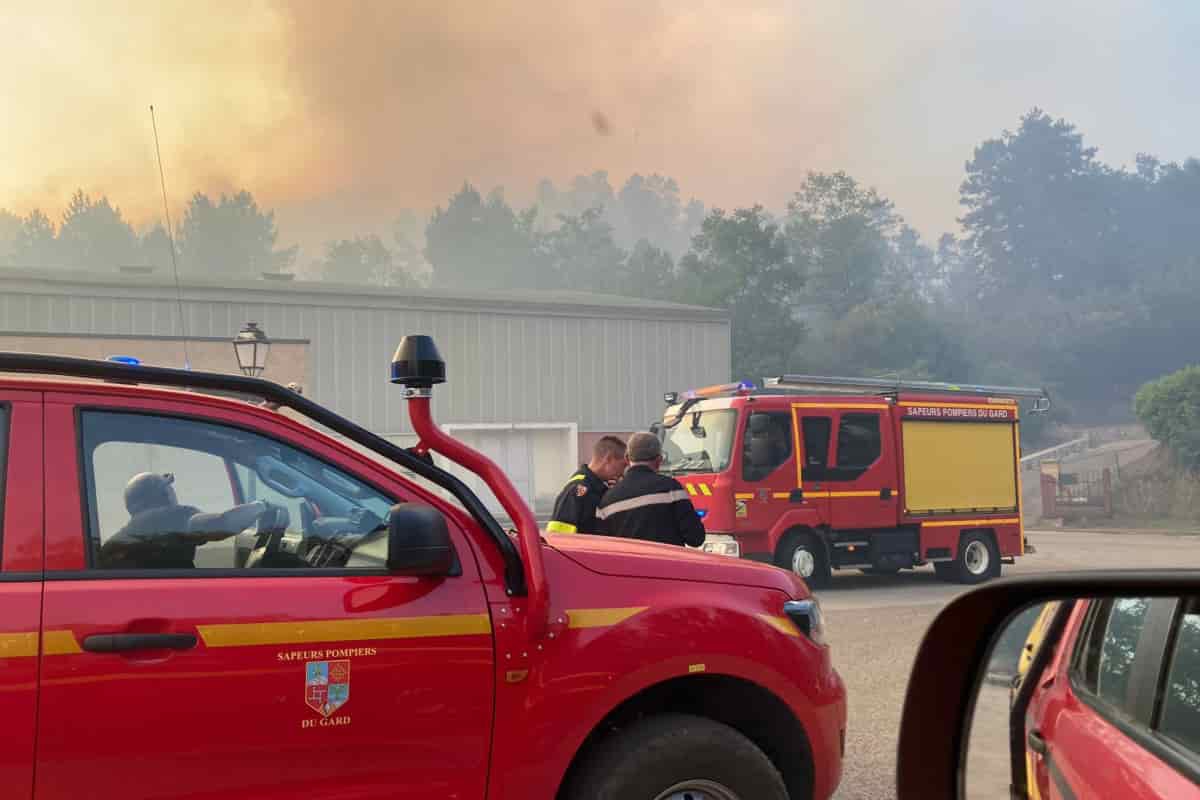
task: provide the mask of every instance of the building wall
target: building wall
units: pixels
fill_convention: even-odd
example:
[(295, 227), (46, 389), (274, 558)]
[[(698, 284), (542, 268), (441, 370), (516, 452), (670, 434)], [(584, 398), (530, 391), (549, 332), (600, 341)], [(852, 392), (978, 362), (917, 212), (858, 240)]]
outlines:
[[(103, 358), (115, 354), (135, 356), (150, 364), (183, 367), (183, 337), (194, 369), (237, 372), (231, 339), (246, 321), (257, 321), (274, 342), (265, 376), (282, 383), (300, 382), (306, 395), (370, 429), (405, 445), (413, 439), (400, 391), (387, 381), (394, 347), (405, 334), (432, 334), (447, 364), (448, 383), (434, 390), (434, 417), (516, 461), (508, 467), (529, 473), (528, 498), (542, 506), (560, 487), (546, 483), (586, 457), (599, 433), (643, 430), (661, 416), (663, 392), (729, 381), (730, 369), (730, 321), (724, 312), (619, 298), (523, 292), (477, 294), (424, 290), (410, 291), (269, 281), (185, 283), (178, 292), (160, 278), (72, 273), (61, 275), (0, 270), (0, 348)], [(509, 428), (501, 443), (494, 431)], [(534, 453), (527, 469), (525, 451)]]
[[(381, 289), (372, 292), (301, 284), (276, 286), (264, 281), (221, 287), (193, 283), (183, 286), (184, 329), (173, 289), (133, 279), (98, 282), (40, 280), (0, 273), (0, 333), (73, 334), (108, 336), (211, 338), (214, 357), (246, 321), (257, 321), (272, 338), (307, 342), (305, 394), (378, 432), (397, 435), (410, 431), (398, 394), (387, 382), (390, 357), (403, 334), (432, 334), (448, 364), (448, 385), (435, 392), (435, 412), (442, 423), (574, 422), (581, 432), (641, 429), (661, 414), (663, 392), (728, 381), (730, 372), (730, 323), (721, 312), (677, 306), (632, 303), (539, 302), (523, 295), (459, 298), (447, 293), (404, 294)], [(163, 352), (164, 363), (182, 367), (182, 355)], [(234, 370), (230, 346), (228, 370)]]

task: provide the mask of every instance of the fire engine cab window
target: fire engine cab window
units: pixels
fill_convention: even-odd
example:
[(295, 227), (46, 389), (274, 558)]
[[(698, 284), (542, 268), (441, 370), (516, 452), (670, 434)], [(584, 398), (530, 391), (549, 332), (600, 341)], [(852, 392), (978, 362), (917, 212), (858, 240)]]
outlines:
[(1180, 616), (1175, 638), (1174, 649), (1169, 662), (1169, 670), (1162, 694), (1162, 707), (1158, 729), (1160, 733), (1195, 753), (1200, 755), (1200, 604), (1193, 598), (1186, 613)]
[(873, 414), (846, 414), (841, 419), (838, 432), (837, 455), (837, 466), (841, 469), (863, 469), (874, 463), (881, 456), (881, 441), (879, 415)]
[(743, 479), (749, 481), (759, 481), (771, 474), (790, 458), (792, 450), (792, 442), (791, 415), (786, 412), (771, 412), (749, 414), (744, 436), (743, 471)]
[(386, 516), (394, 501), (338, 469), (290, 446), (240, 429), (194, 420), (126, 413), (84, 412), (81, 418), (91, 565), (103, 569), (223, 569), (345, 567), (353, 554), (372, 557), (354, 559), (359, 563), (381, 564), (374, 551), (386, 552)]

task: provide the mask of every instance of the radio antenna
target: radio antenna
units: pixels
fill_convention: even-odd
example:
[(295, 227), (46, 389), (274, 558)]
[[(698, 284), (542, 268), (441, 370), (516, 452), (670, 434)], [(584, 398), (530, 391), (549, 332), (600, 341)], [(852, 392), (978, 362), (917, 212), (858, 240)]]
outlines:
[(190, 370), (190, 361), (187, 324), (184, 308), (172, 225), (165, 183), (165, 179), (157, 129), (154, 106), (150, 104), (149, 109), (151, 117), (161, 189), (164, 207), (164, 212), (170, 252), (183, 347), (185, 369)]

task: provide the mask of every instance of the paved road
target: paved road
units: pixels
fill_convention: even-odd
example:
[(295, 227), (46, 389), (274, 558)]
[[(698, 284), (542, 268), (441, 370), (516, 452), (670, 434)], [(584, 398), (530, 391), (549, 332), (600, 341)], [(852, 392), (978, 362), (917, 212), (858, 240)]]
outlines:
[[(833, 585), (819, 594), (827, 618), (835, 663), (849, 690), (849, 720), (846, 765), (837, 800), (871, 800), (894, 797), (895, 752), (905, 686), (919, 640), (941, 606), (965, 588), (940, 582), (929, 567), (889, 577), (866, 576), (853, 572), (835, 574)], [(1004, 568), (1006, 575), (1034, 574), (1052, 571), (1144, 567), (1200, 567), (1200, 536), (1052, 531), (1029, 531), (1029, 538), (1039, 550)], [(968, 792), (970, 800), (992, 796), (986, 792)]]

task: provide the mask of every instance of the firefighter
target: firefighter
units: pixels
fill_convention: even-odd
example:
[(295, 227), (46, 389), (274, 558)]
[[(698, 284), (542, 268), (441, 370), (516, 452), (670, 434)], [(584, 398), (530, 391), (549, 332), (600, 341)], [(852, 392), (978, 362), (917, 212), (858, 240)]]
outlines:
[(99, 552), (100, 566), (108, 568), (193, 568), (196, 548), (208, 542), (227, 539), (255, 523), (258, 518), (275, 508), (283, 509), (261, 501), (238, 505), (222, 513), (204, 513), (200, 509), (179, 503), (174, 488), (174, 474), (137, 473), (128, 481), (124, 493), (125, 504), (131, 517), (129, 522), (104, 543)]
[(675, 479), (658, 473), (662, 463), (662, 449), (660, 440), (654, 434), (642, 432), (631, 435), (627, 445), (626, 456), (629, 465), (621, 479), (605, 495), (596, 513), (607, 534), (615, 536), (696, 547), (702, 546), (705, 539), (704, 527), (684, 487)]
[(625, 443), (615, 436), (604, 436), (595, 443), (591, 459), (586, 465), (581, 465), (568, 481), (556, 499), (552, 520), (547, 524), (546, 531), (554, 533), (601, 533), (595, 514), (597, 507), (609, 486), (621, 476), (625, 466)]

